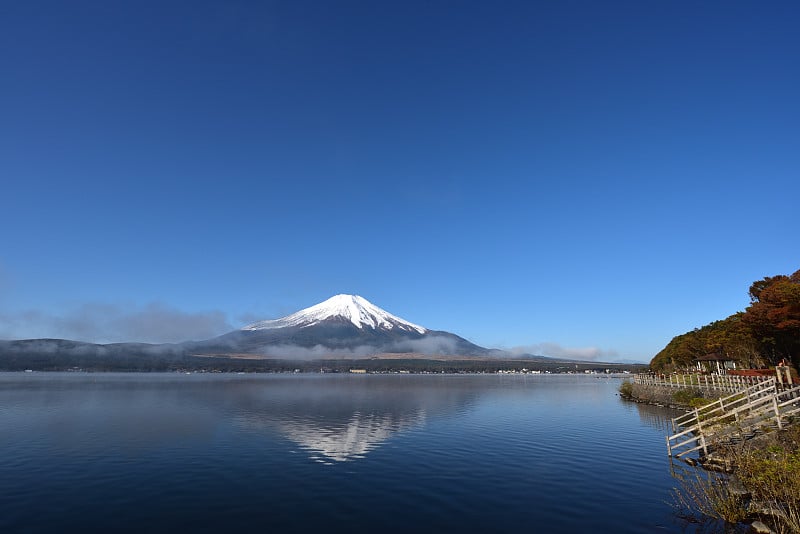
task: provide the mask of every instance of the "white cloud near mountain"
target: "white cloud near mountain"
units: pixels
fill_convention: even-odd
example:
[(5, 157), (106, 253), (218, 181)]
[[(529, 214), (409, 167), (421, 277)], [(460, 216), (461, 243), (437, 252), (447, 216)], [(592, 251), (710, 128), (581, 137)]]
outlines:
[(581, 360), (586, 361), (614, 361), (619, 359), (619, 354), (613, 350), (607, 350), (596, 347), (566, 347), (556, 343), (550, 342), (545, 342), (536, 344), (511, 348), (509, 352), (513, 354), (530, 354), (546, 356), (553, 358)]
[(125, 306), (103, 303), (88, 303), (60, 314), (31, 310), (14, 313), (0, 313), (0, 339), (51, 338), (60, 338), (99, 343), (128, 342), (168, 343), (208, 339), (233, 329), (224, 313), (216, 310), (200, 312), (186, 312), (159, 302), (152, 302), (142, 306)]
[(422, 339), (398, 341), (382, 347), (367, 345), (361, 345), (350, 348), (332, 348), (321, 345), (317, 345), (313, 347), (305, 347), (289, 344), (281, 344), (266, 347), (261, 351), (263, 355), (277, 358), (298, 359), (347, 358), (353, 357), (361, 358), (389, 352), (400, 352), (430, 354), (439, 354), (450, 355), (458, 353), (457, 343), (453, 339), (442, 336), (433, 336)]

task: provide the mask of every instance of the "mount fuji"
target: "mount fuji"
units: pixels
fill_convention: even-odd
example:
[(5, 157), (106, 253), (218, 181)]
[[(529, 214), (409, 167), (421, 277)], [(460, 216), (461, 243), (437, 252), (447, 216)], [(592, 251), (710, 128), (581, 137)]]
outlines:
[[(317, 361), (326, 361), (325, 367), (337, 371), (348, 368), (350, 359), (370, 360), (364, 366), (377, 370), (394, 369), (394, 365), (380, 362), (422, 360), (413, 368), (445, 372), (464, 369), (491, 372), (520, 361), (559, 371), (565, 362), (587, 370), (598, 363), (557, 359), (531, 354), (518, 354), (478, 346), (455, 334), (429, 329), (396, 316), (355, 295), (336, 295), (328, 300), (281, 318), (258, 321), (212, 339), (163, 344), (132, 342), (102, 344), (54, 338), (38, 339), (0, 340), (0, 370), (9, 370), (173, 371), (177, 370), (252, 371), (314, 369)], [(439, 362), (462, 362), (454, 367), (442, 367)], [(434, 366), (424, 360), (438, 360)], [(409, 363), (402, 363), (399, 368), (407, 368)], [(608, 367), (620, 364), (604, 363)], [(331, 360), (339, 360), (344, 367)]]
[(338, 356), (345, 357), (365, 357), (378, 354), (405, 353), (432, 355), (485, 356), (493, 352), (448, 332), (431, 330), (391, 314), (359, 296), (341, 294), (282, 318), (255, 322), (240, 329), (207, 341), (192, 344), (191, 349), (197, 353), (218, 353), (222, 354), (241, 353), (285, 358)]
[(404, 320), (385, 311), (359, 296), (340, 294), (320, 303), (280, 319), (260, 321), (246, 326), (241, 330), (251, 331), (266, 330), (293, 327), (299, 327), (304, 328), (328, 321), (351, 323), (360, 330), (366, 329), (390, 331), (394, 329), (422, 334), (426, 333), (427, 329)]

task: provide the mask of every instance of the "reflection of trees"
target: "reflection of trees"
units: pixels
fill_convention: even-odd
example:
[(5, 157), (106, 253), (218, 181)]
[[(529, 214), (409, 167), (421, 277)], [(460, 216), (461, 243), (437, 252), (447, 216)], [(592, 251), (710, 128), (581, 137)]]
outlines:
[(673, 410), (656, 406), (640, 403), (635, 404), (640, 419), (645, 425), (668, 434), (672, 434), (671, 419), (679, 415)]

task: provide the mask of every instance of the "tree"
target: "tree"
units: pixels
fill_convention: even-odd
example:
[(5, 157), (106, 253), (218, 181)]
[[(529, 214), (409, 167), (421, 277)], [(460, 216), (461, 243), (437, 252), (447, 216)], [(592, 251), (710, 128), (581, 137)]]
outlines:
[(790, 276), (782, 275), (767, 277), (752, 284), (749, 289), (751, 303), (744, 312), (739, 312), (723, 320), (713, 322), (703, 327), (675, 337), (651, 360), (651, 367), (657, 370), (670, 370), (686, 368), (692, 365), (694, 359), (710, 353), (721, 353), (747, 367), (760, 367), (767, 364), (776, 364), (785, 357), (800, 368), (800, 269)]
[(781, 275), (765, 278), (752, 284), (750, 290), (751, 303), (745, 311), (743, 319), (750, 328), (765, 355), (774, 364), (783, 358), (788, 358), (797, 365), (800, 361), (800, 269), (790, 276)]

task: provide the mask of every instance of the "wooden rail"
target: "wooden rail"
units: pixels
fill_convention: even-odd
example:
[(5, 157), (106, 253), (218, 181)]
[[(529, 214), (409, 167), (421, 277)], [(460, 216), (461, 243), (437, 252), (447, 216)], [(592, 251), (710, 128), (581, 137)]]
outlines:
[(661, 375), (655, 374), (635, 374), (633, 383), (648, 385), (681, 388), (694, 388), (706, 391), (715, 391), (723, 393), (736, 393), (754, 385), (772, 380), (774, 382), (774, 377), (754, 376), (724, 375), (678, 374)]
[(743, 439), (757, 431), (773, 426), (780, 429), (793, 418), (800, 415), (800, 387), (779, 388), (775, 378), (769, 378), (742, 389), (731, 395), (711, 402), (671, 421), (673, 434), (666, 438), (668, 455), (680, 457), (695, 451), (702, 450), (707, 456), (709, 448), (734, 439)]

